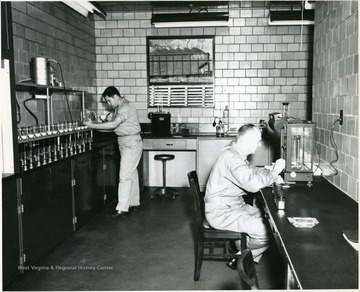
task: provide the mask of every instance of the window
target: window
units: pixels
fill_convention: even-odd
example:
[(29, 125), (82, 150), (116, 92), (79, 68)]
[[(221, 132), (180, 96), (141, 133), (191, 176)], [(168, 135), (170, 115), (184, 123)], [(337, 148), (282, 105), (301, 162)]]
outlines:
[(163, 37), (147, 37), (147, 61), (149, 98), (148, 103), (149, 107), (155, 107), (159, 106), (166, 107), (213, 107), (214, 105), (214, 37), (199, 36), (201, 37), (179, 37), (175, 38)]

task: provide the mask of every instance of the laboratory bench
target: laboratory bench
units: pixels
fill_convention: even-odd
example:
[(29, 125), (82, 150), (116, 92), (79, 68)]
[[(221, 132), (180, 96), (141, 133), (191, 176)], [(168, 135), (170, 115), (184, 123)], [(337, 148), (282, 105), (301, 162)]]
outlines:
[(110, 137), (103, 136), (91, 144), (91, 149), (24, 171), (11, 175), (7, 175), (2, 177), (3, 229), (3, 288), (25, 272), (30, 266), (35, 264), (42, 258), (50, 253), (64, 240), (79, 229), (117, 196), (118, 169), (119, 157), (116, 140)]
[[(315, 181), (311, 187), (304, 183), (296, 183), (288, 189), (284, 189), (284, 205), (279, 209), (275, 199), (278, 194), (274, 188), (269, 187), (261, 190), (260, 201), (270, 225), (276, 243), (282, 256), (286, 269), (285, 288), (290, 289), (358, 289), (358, 253), (344, 237), (344, 233), (349, 237), (354, 234), (358, 241), (358, 203), (326, 180)], [(288, 220), (294, 217), (305, 218), (316, 218), (318, 225), (300, 225), (295, 226)]]

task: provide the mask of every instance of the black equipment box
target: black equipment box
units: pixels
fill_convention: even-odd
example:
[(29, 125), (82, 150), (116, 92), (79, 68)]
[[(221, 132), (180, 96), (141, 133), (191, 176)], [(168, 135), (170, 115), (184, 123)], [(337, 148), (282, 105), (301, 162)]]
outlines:
[(171, 136), (170, 125), (171, 127), (171, 114), (169, 113), (165, 114), (161, 113), (153, 113), (151, 119), (151, 128), (152, 136), (157, 137), (167, 137)]

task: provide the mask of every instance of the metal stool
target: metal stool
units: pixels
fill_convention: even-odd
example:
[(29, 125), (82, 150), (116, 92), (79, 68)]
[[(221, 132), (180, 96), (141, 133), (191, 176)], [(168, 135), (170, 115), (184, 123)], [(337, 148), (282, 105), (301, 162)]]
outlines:
[(175, 199), (177, 195), (179, 192), (175, 189), (171, 187), (166, 187), (166, 161), (169, 160), (173, 160), (175, 157), (175, 155), (167, 154), (158, 154), (160, 155), (155, 155), (154, 158), (156, 160), (162, 161), (163, 167), (163, 186), (159, 188), (156, 189), (151, 195), (151, 199), (158, 197)]

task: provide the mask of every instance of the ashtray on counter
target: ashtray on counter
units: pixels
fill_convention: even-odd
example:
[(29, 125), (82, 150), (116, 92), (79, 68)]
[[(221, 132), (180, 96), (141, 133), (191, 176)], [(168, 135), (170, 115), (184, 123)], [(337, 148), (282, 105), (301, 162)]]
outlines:
[(289, 222), (295, 227), (298, 228), (312, 228), (318, 224), (319, 224), (318, 220), (316, 218), (312, 217), (288, 217)]

